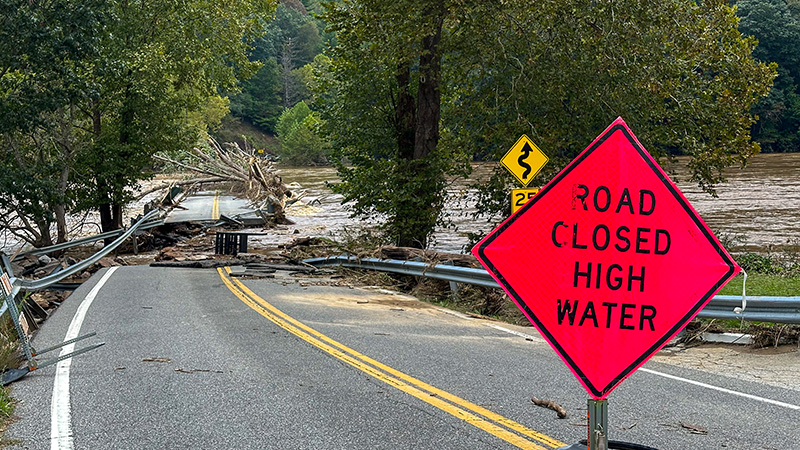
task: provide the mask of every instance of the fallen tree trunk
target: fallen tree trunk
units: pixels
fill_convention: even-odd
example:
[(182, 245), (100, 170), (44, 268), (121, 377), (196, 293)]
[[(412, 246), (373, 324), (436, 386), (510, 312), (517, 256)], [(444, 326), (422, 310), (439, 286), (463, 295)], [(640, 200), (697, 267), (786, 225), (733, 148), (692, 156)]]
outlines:
[[(238, 190), (258, 208), (268, 207), (277, 220), (281, 222), (285, 220), (284, 211), (288, 199), (292, 197), (292, 193), (288, 187), (284, 185), (272, 162), (263, 158), (257, 157), (252, 149), (242, 150), (237, 144), (228, 143), (221, 145), (213, 139), (208, 139), (212, 153), (194, 147), (191, 152), (192, 161), (177, 161), (165, 156), (155, 156), (159, 160), (167, 162), (197, 173), (213, 177), (219, 181), (233, 182), (234, 190)], [(192, 184), (187, 180), (186, 184)]]
[(135, 199), (137, 201), (154, 192), (170, 188), (173, 186), (182, 186), (207, 183), (214, 183), (227, 181), (231, 181), (231, 179), (226, 177), (216, 177), (199, 178), (186, 180), (175, 181), (168, 183), (164, 183), (140, 192)]

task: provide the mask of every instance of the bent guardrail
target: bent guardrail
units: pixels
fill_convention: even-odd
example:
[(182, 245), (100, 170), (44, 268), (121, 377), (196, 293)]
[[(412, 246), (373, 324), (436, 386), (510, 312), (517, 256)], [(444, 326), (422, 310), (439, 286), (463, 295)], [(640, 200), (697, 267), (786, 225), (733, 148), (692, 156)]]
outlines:
[[(41, 256), (55, 251), (67, 249), (73, 247), (106, 239), (108, 238), (117, 237), (126, 232), (126, 229), (120, 229), (73, 240), (66, 242), (45, 247), (38, 248), (28, 251), (19, 253), (14, 260), (20, 259), (28, 255)], [(153, 221), (142, 223), (138, 228), (139, 231), (157, 227), (165, 224), (164, 219), (158, 219)]]
[(91, 257), (56, 273), (37, 280), (29, 280), (19, 278), (12, 280), (15, 287), (18, 286), (20, 291), (33, 291), (42, 289), (52, 284), (56, 283), (89, 267), (113, 251), (118, 247), (129, 237), (160, 212), (160, 210), (152, 210), (132, 226), (123, 232), (118, 238), (98, 252)]
[[(418, 261), (389, 260), (374, 258), (357, 258), (353, 256), (343, 255), (331, 257), (307, 259), (303, 262), (317, 267), (336, 266), (374, 270), (416, 276), (422, 276), (449, 281), (499, 289), (500, 287), (485, 269), (462, 267), (445, 264), (430, 264)], [(742, 307), (742, 296), (716, 295), (696, 317), (705, 318), (745, 320), (749, 321), (794, 324), (800, 324), (800, 297), (762, 296), (747, 296), (747, 306), (740, 313), (733, 310)]]
[[(31, 280), (14, 277), (10, 262), (6, 255), (2, 255), (2, 277), (7, 278), (8, 284), (4, 283), (2, 290), (4, 301), (0, 309), (0, 316), (8, 312), (18, 335), (23, 352), (27, 360), (27, 367), (20, 369), (7, 369), (0, 378), (0, 382), (4, 385), (21, 378), (32, 371), (48, 366), (100, 347), (105, 342), (99, 342), (71, 352), (40, 362), (35, 357), (88, 338), (94, 336), (93, 332), (72, 339), (38, 352), (32, 348), (20, 320), (20, 314), (16, 298), (19, 291), (34, 291), (51, 286), (72, 275), (86, 269), (117, 248), (129, 237), (144, 226), (159, 213), (159, 210), (152, 210), (127, 230), (120, 230), (116, 233), (121, 233), (118, 238), (91, 257), (67, 268), (37, 280)], [(48, 252), (77, 245), (74, 241), (49, 248)], [(93, 241), (84, 239), (82, 243)]]

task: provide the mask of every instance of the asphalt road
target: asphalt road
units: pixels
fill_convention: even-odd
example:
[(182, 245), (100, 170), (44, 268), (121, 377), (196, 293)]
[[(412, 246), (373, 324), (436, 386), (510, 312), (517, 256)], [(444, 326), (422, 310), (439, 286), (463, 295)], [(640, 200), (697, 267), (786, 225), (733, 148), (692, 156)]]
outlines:
[(219, 219), (220, 215), (232, 216), (245, 213), (252, 212), (253, 208), (249, 206), (248, 201), (231, 195), (222, 195), (217, 191), (202, 191), (189, 196), (180, 202), (180, 208), (173, 209), (165, 220), (166, 223), (174, 223), (194, 221), (198, 222), (207, 221), (213, 221)]
[[(298, 278), (279, 273), (276, 279), (236, 281), (213, 270), (118, 267), (106, 280), (86, 310), (81, 332), (96, 331), (106, 346), (73, 359), (67, 373), (69, 399), (53, 385), (64, 386), (65, 367), (39, 369), (13, 385), (19, 419), (5, 435), (19, 442), (10, 448), (149, 449), (175, 448), (362, 449), (454, 449), (557, 448), (585, 437), (586, 394), (554, 352), (530, 329), (464, 318), (404, 296), (374, 290), (332, 286), (337, 280)], [(652, 362), (617, 388), (609, 397), (610, 438), (665, 449), (798, 449), (799, 392)], [(41, 348), (63, 340), (78, 310), (109, 269), (105, 269), (76, 291), (46, 323), (33, 343)], [(568, 419), (557, 419), (554, 412), (531, 404), (531, 396), (553, 400), (568, 409)], [(702, 382), (728, 391), (685, 382)]]

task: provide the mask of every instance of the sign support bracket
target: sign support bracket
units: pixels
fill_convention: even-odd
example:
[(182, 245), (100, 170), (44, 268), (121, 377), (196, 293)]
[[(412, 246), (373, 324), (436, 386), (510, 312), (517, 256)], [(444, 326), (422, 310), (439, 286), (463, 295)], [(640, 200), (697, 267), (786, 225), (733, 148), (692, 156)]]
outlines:
[(608, 399), (602, 399), (596, 400), (594, 399), (588, 399), (588, 450), (608, 450)]

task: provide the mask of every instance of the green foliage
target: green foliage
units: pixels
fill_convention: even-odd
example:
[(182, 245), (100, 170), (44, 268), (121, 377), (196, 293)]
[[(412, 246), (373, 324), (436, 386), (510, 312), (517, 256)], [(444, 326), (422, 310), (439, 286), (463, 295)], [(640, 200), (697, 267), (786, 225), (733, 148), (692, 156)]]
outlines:
[(765, 254), (759, 253), (745, 253), (737, 257), (736, 260), (744, 270), (750, 273), (757, 273), (767, 275), (771, 275), (789, 277), (800, 277), (800, 259), (798, 255), (790, 254), (781, 254), (769, 253)]
[[(446, 102), (447, 144), (473, 148), (476, 155), (497, 160), (522, 132), (528, 134), (552, 159), (538, 179), (541, 185), (588, 145), (617, 116), (623, 117), (647, 148), (658, 160), (678, 154), (690, 156), (691, 179), (712, 193), (715, 185), (724, 180), (723, 169), (744, 162), (760, 148), (748, 136), (755, 117), (748, 113), (755, 102), (767, 93), (776, 70), (753, 59), (754, 39), (742, 37), (736, 28), (737, 17), (725, 1), (686, 2), (679, 0), (657, 3), (630, 1), (554, 1), (525, 6), (523, 1), (499, 15), (490, 7), (462, 18), (454, 34), (460, 38), (451, 55), (450, 90)], [(501, 201), (497, 190), (509, 188), (513, 179), (499, 167), (492, 181), (482, 189), (480, 209), (495, 220), (508, 213), (507, 201)]]
[(286, 110), (281, 114), (276, 127), (276, 131), (279, 138), (287, 138), (311, 112), (311, 111), (305, 102), (301, 101), (291, 108)]
[(62, 183), (62, 173), (71, 162), (63, 160), (70, 156), (55, 142), (51, 145), (40, 145), (40, 141), (47, 141), (47, 132), (38, 128), (27, 132), (11, 132), (0, 136), (0, 145), (5, 149), (0, 154), (0, 208), (3, 212), (0, 218), (0, 225), (19, 238), (39, 246), (53, 244), (50, 227), (57, 221), (56, 212), (58, 208), (62, 213), (61, 220), (66, 209), (74, 204), (75, 192), (69, 189), (67, 183)]
[(775, 81), (775, 86), (767, 97), (763, 98), (753, 110), (760, 119), (753, 129), (754, 139), (761, 144), (763, 151), (774, 152), (800, 151), (800, 93), (798, 93), (798, 83), (800, 79), (800, 53), (796, 52), (800, 45), (800, 5), (782, 0), (741, 0), (736, 3), (737, 13), (741, 19), (739, 27), (743, 34), (756, 36), (760, 45), (754, 50), (754, 54), (759, 60), (777, 63), (779, 75)]
[(241, 82), (241, 93), (231, 98), (231, 111), (234, 116), (244, 118), (265, 131), (274, 133), (277, 120), (283, 110), (280, 96), (282, 87), (279, 68), (275, 59), (270, 58), (264, 61), (263, 65), (255, 75), (246, 81)]
[(388, 3), (372, 0), (342, 3), (330, 2), (326, 4), (325, 18), (337, 35), (337, 45), (331, 49), (331, 59), (325, 72), (320, 73), (315, 89), (323, 94), (315, 98), (323, 119), (323, 129), (333, 148), (333, 158), (343, 182), (333, 187), (351, 204), (356, 215), (381, 217), (385, 219), (382, 229), (396, 245), (426, 247), (436, 225), (443, 222), (442, 210), (446, 175), (465, 170), (465, 155), (460, 148), (438, 146), (439, 133), (440, 75), (442, 25), (449, 8), (459, 11), (458, 3), (449, 2), (405, 0)]
[(189, 126), (194, 129), (209, 131), (214, 131), (219, 129), (222, 125), (222, 121), (230, 112), (230, 101), (227, 97), (223, 98), (218, 95), (211, 95), (199, 109), (189, 113)]
[(277, 123), (276, 129), (281, 146), (278, 154), (281, 158), (281, 162), (287, 165), (298, 166), (318, 165), (327, 163), (327, 145), (317, 132), (320, 122), (318, 115), (310, 110), (305, 102), (301, 101), (283, 113)]
[(293, 60), (293, 66), (298, 67), (310, 63), (316, 55), (322, 51), (323, 42), (320, 30), (324, 28), (324, 23), (313, 14), (319, 6), (316, 2), (310, 8), (296, 2), (282, 2), (278, 5), (275, 15), (275, 19), (266, 25), (264, 35), (255, 41), (251, 59), (261, 61), (265, 61), (270, 58), (279, 60), (284, 44), (290, 39), (296, 44), (296, 51)]
[(226, 103), (216, 93), (236, 89), (237, 77), (249, 77), (260, 65), (247, 60), (248, 45), (276, 5), (274, 0), (231, 3), (224, 8), (206, 0), (149, 2), (135, 1), (69, 1), (38, 2), (4, 0), (0, 2), (0, 109), (0, 140), (8, 150), (0, 159), (0, 182), (6, 189), (0, 197), (0, 207), (15, 213), (0, 215), (1, 220), (19, 218), (12, 232), (34, 243), (48, 244), (51, 221), (56, 220), (59, 241), (66, 236), (64, 217), (66, 211), (99, 210), (104, 230), (122, 226), (122, 205), (131, 198), (131, 190), (149, 171), (155, 151), (187, 149), (228, 109)]
[[(552, 160), (540, 177), (542, 184), (587, 146), (615, 117), (622, 116), (657, 159), (682, 154), (690, 156), (691, 179), (710, 191), (722, 180), (725, 167), (743, 163), (760, 148), (749, 139), (754, 117), (748, 113), (755, 102), (768, 93), (776, 68), (756, 62), (752, 56), (756, 41), (739, 35), (734, 10), (723, 0), (696, 2), (672, 0), (666, 2), (555, 0), (534, 3), (512, 0), (498, 4), (477, 1), (437, 2), (404, 0), (389, 3), (367, 0), (328, 3), (325, 17), (338, 38), (328, 73), (320, 74), (317, 100), (343, 181), (337, 188), (360, 214), (385, 214), (388, 231), (398, 234), (406, 224), (395, 220), (432, 211), (412, 201), (419, 189), (399, 174), (404, 160), (403, 135), (433, 101), (409, 114), (403, 105), (410, 95), (418, 103), (422, 85), (431, 81), (427, 72), (437, 61), (434, 53), (441, 51), (441, 140), (433, 153), (441, 174), (456, 173), (466, 157), (497, 160), (522, 133), (530, 135)], [(507, 190), (513, 179), (500, 168), (489, 183), (481, 186), (479, 208), (493, 221), (508, 213)], [(422, 204), (440, 205), (438, 196), (431, 193), (440, 184), (436, 177), (420, 181), (430, 187)], [(427, 47), (440, 25), (441, 45), (433, 51)]]
[(119, 211), (112, 211), (114, 218), (105, 218), (103, 209), (110, 205), (116, 208), (130, 199), (129, 189), (147, 174), (153, 152), (193, 146), (200, 130), (190, 126), (186, 113), (202, 109), (205, 101), (219, 90), (234, 89), (237, 75), (249, 76), (258, 66), (247, 59), (247, 38), (252, 39), (257, 30), (259, 14), (268, 14), (272, 4), (269, 0), (235, 3), (222, 8), (200, 0), (188, 2), (174, 0), (155, 3), (125, 1), (112, 3), (116, 21), (109, 25), (107, 34), (101, 44), (101, 57), (92, 62), (92, 73), (102, 84), (99, 100), (86, 107), (94, 119), (93, 148), (80, 162), (87, 182), (87, 205), (100, 205), (104, 228), (122, 225)]
[(299, 101), (310, 99), (310, 93), (306, 86), (305, 73), (299, 69), (312, 62), (322, 49), (321, 23), (310, 14), (318, 5), (315, 1), (302, 3), (296, 0), (279, 3), (273, 20), (266, 24), (263, 35), (255, 41), (249, 57), (253, 61), (262, 62), (264, 66), (254, 78), (240, 84), (241, 92), (232, 99), (231, 111), (234, 116), (246, 119), (266, 132), (275, 133), (275, 122), (283, 110)]
[(98, 87), (96, 80), (86, 77), (85, 66), (77, 62), (98, 57), (103, 25), (111, 19), (105, 2), (94, 0), (82, 2), (67, 0), (47, 2), (31, 2), (24, 0), (0, 0), (0, 144), (4, 148), (0, 155), (0, 228), (34, 244), (45, 245), (52, 243), (51, 226), (57, 221), (58, 241), (65, 238), (65, 209), (73, 204), (69, 181), (75, 155), (83, 146), (74, 140), (75, 134), (68, 125), (76, 113), (69, 105), (81, 99), (96, 96)]
[(40, 114), (54, 111), (78, 96), (89, 96), (96, 93), (96, 85), (84, 76), (83, 67), (73, 61), (91, 58), (98, 54), (98, 44), (103, 24), (109, 20), (105, 2), (98, 0), (81, 1), (59, 0), (44, 2), (34, 2), (26, 0), (0, 0), (0, 133), (11, 131), (27, 131), (39, 125)]

